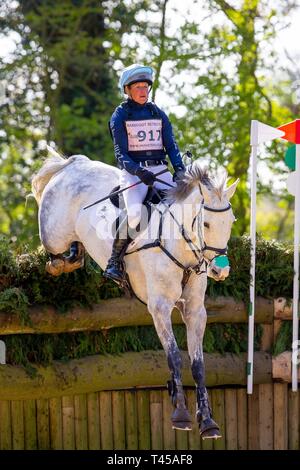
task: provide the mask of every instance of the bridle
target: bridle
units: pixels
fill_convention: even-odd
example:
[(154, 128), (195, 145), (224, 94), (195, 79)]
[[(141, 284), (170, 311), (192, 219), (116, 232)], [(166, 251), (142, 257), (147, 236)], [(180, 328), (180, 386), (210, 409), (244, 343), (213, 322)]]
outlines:
[[(232, 208), (230, 202), (226, 207), (222, 208), (216, 208), (210, 207), (204, 204), (204, 198), (201, 189), (200, 184), (199, 186), (200, 193), (203, 198), (199, 212), (195, 216), (192, 222), (192, 231), (194, 231), (194, 226), (196, 221), (199, 220), (198, 225), (199, 229), (198, 230), (198, 236), (201, 246), (202, 247), (198, 248), (199, 251), (205, 259), (207, 263), (211, 263), (216, 257), (227, 255), (227, 245), (225, 248), (221, 248), (207, 245), (204, 239), (202, 228), (203, 210), (216, 213), (221, 213), (226, 212)], [(211, 259), (207, 259), (205, 255), (204, 256), (205, 251), (213, 251), (216, 255)]]
[[(185, 266), (170, 253), (165, 247), (161, 238), (162, 237), (163, 213), (156, 207), (160, 215), (158, 234), (157, 239), (153, 242), (144, 245), (125, 254), (128, 255), (135, 253), (141, 250), (154, 247), (158, 247), (178, 266), (184, 271), (184, 285), (192, 272), (198, 275), (203, 274), (207, 272), (207, 267), (214, 259), (227, 254), (227, 246), (224, 248), (213, 247), (206, 244), (202, 231), (202, 225), (203, 209), (211, 212), (220, 213), (225, 212), (231, 209), (231, 205), (230, 203), (224, 208), (216, 209), (205, 205), (203, 194), (200, 185), (199, 186), (200, 193), (203, 198), (199, 212), (195, 216), (192, 222), (192, 231), (196, 221), (199, 220), (200, 231), (198, 229), (198, 236), (201, 246), (199, 247), (192, 241), (185, 228), (184, 225), (179, 223), (172, 212), (170, 210), (168, 205), (164, 202), (155, 188), (153, 186), (153, 190), (169, 213), (179, 228), (181, 235), (190, 247), (197, 261), (197, 264), (187, 267)], [(205, 255), (205, 251), (212, 251), (216, 254), (212, 259), (207, 259)], [(206, 269), (202, 269), (204, 263)]]

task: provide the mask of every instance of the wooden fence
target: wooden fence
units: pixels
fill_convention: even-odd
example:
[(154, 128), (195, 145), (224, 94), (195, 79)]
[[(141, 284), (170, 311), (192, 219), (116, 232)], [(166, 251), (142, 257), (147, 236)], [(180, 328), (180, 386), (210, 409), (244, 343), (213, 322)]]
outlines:
[[(209, 440), (201, 441), (195, 421), (192, 432), (175, 431), (171, 429), (170, 417), (172, 409), (167, 391), (163, 389), (142, 390), (106, 391), (44, 399), (0, 401), (0, 449), (31, 450), (35, 449), (80, 450), (114, 449), (191, 450), (233, 449), (246, 450), (299, 449), (299, 394), (292, 393), (287, 384), (256, 384), (253, 395), (248, 396), (244, 387), (209, 388), (209, 393), (215, 417), (222, 430), (222, 439), (215, 441)], [(186, 389), (189, 410), (194, 416), (195, 406), (195, 389)]]
[[(271, 358), (270, 349), (282, 321), (291, 319), (291, 311), (284, 299), (270, 300), (258, 299), (256, 321), (263, 324), (261, 351), (255, 353), (254, 394), (249, 396), (246, 392), (246, 355), (219, 354), (206, 354), (207, 381), (214, 417), (221, 427), (223, 439), (201, 441), (196, 421), (191, 432), (175, 431), (171, 428), (172, 405), (164, 384), (169, 376), (163, 351), (146, 351), (139, 353), (127, 353), (120, 356), (93, 356), (71, 361), (67, 364), (58, 361), (50, 367), (37, 366), (37, 375), (31, 378), (21, 366), (0, 365), (0, 449), (151, 449), (155, 450), (230, 449), (299, 449), (299, 413), (299, 393), (292, 393), (289, 384), (291, 378), (290, 353), (286, 352), (275, 358)], [(105, 328), (135, 324), (148, 324), (152, 321), (142, 305), (123, 299), (112, 299), (90, 310), (74, 310), (65, 315), (58, 315), (52, 308), (44, 309), (34, 308), (31, 313), (32, 326), (22, 325), (16, 315), (0, 315), (0, 334), (45, 333)], [(247, 322), (246, 309), (242, 302), (236, 302), (231, 299), (222, 298), (217, 300), (208, 299), (209, 322)], [(190, 371), (187, 353), (183, 353), (183, 381), (186, 386), (188, 406), (193, 417), (195, 411), (195, 391)], [(180, 317), (175, 315), (174, 321), (180, 323)]]

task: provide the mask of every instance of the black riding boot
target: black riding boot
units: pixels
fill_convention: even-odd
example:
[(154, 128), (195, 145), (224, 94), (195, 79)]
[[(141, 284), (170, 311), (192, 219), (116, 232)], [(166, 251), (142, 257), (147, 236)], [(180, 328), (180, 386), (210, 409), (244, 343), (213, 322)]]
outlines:
[(127, 215), (120, 223), (116, 235), (114, 242), (113, 241), (112, 253), (105, 270), (103, 276), (111, 279), (117, 281), (124, 281), (124, 271), (123, 258), (127, 248), (129, 244), (132, 240), (128, 234), (128, 220)]

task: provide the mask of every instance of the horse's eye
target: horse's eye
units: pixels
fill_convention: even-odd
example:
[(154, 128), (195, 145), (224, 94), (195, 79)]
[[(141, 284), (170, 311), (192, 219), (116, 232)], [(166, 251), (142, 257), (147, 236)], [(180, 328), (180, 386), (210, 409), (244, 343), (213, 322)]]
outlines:
[(204, 227), (208, 228), (209, 230), (209, 224), (206, 222), (204, 222)]

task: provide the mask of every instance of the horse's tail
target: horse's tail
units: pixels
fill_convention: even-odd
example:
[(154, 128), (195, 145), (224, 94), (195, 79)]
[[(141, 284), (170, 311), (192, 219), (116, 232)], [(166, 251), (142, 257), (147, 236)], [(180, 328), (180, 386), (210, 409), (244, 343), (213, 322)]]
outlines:
[(47, 149), (50, 156), (45, 161), (41, 168), (33, 178), (31, 187), (33, 196), (39, 204), (43, 191), (45, 187), (50, 180), (56, 173), (72, 163), (74, 160), (73, 156), (67, 159), (63, 157), (51, 147), (47, 145)]

